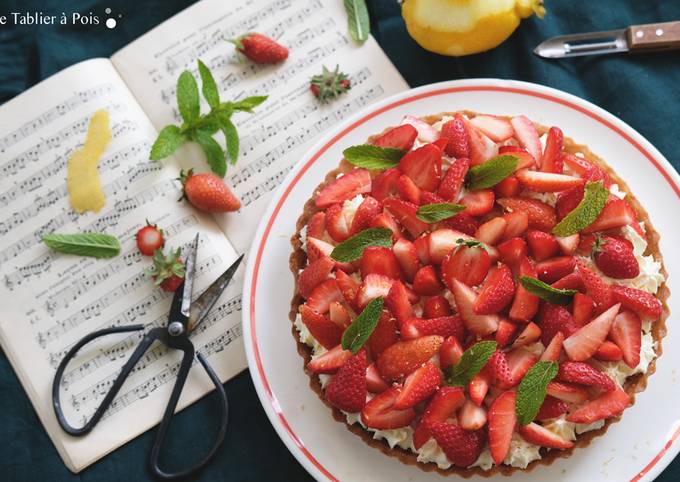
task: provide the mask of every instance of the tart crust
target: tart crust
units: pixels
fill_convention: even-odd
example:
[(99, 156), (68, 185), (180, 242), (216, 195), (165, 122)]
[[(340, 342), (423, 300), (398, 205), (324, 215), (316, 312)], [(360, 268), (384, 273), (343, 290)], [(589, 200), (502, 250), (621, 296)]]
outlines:
[[(397, 446), (390, 448), (386, 441), (374, 439), (372, 433), (357, 424), (349, 424), (343, 412), (333, 406), (325, 399), (319, 379), (314, 373), (307, 372), (310, 378), (310, 386), (331, 410), (335, 420), (345, 424), (349, 430), (361, 437), (367, 444), (378, 449), (389, 456), (398, 458), (404, 464), (417, 466), (427, 472), (435, 471), (443, 475), (457, 474), (465, 478), (475, 475), (489, 477), (498, 473), (508, 476), (518, 470), (528, 472), (540, 465), (550, 465), (558, 458), (568, 458), (575, 449), (588, 446), (592, 439), (604, 434), (612, 423), (618, 421), (621, 416), (607, 419), (601, 428), (577, 435), (573, 448), (565, 450), (554, 450), (540, 449), (541, 458), (532, 462), (524, 469), (503, 464), (493, 465), (491, 469), (485, 470), (480, 467), (461, 468), (454, 465), (447, 469), (440, 469), (434, 462), (423, 463), (417, 461), (418, 454)], [(347, 172), (354, 167), (343, 159), (338, 167), (327, 174), (323, 182), (316, 187), (313, 196), (305, 203), (302, 214), (297, 220), (296, 231), (291, 240), (293, 250), (289, 262), (296, 284), (296, 291), (292, 300), (289, 316), (292, 334), (297, 344), (297, 350), (303, 360), (303, 370), (311, 359), (313, 353), (311, 348), (299, 340), (298, 332), (294, 324), (300, 304), (304, 302), (297, 289), (298, 272), (306, 266), (307, 257), (300, 239), (300, 231), (318, 210), (314, 202), (315, 195), (327, 185), (335, 180), (338, 174)], [(661, 272), (667, 279), (667, 274), (659, 248), (660, 236), (650, 222), (649, 215), (632, 193), (627, 185), (606, 162), (591, 151), (587, 146), (578, 144), (570, 138), (564, 136), (564, 151), (571, 153), (582, 153), (586, 160), (603, 168), (621, 191), (626, 193), (626, 201), (636, 212), (639, 220), (644, 223), (648, 245), (645, 255), (652, 255), (655, 260), (661, 263)], [(631, 406), (635, 401), (635, 395), (646, 388), (648, 377), (654, 373), (656, 362), (663, 352), (661, 342), (667, 331), (665, 322), (670, 313), (667, 303), (670, 292), (665, 282), (659, 288), (655, 296), (662, 302), (663, 310), (661, 318), (653, 323), (651, 332), (656, 346), (655, 350), (656, 356), (649, 365), (646, 373), (639, 373), (626, 379), (623, 388), (632, 398)], [(457, 112), (445, 112), (438, 114), (419, 118), (433, 125), (446, 116), (452, 116)], [(548, 131), (547, 127), (534, 123), (540, 137)], [(459, 112), (471, 118), (478, 114), (474, 112), (465, 110)], [(369, 142), (383, 133), (369, 136)]]

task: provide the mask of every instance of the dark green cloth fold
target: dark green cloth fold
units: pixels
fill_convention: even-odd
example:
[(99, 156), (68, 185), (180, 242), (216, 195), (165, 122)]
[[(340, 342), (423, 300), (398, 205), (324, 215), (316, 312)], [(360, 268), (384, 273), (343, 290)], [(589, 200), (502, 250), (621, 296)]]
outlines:
[[(680, 166), (678, 124), (680, 117), (680, 52), (634, 56), (589, 57), (558, 62), (541, 60), (530, 52), (544, 38), (564, 33), (620, 28), (628, 25), (680, 19), (680, 1), (659, 0), (637, 1), (547, 0), (548, 14), (544, 20), (533, 18), (523, 23), (507, 42), (490, 52), (459, 59), (444, 57), (424, 51), (408, 36), (395, 0), (369, 0), (373, 34), (409, 84), (415, 86), (444, 80), (480, 77), (494, 77), (524, 80), (547, 85), (587, 99), (621, 118), (648, 138), (676, 167)], [(94, 57), (106, 57), (191, 3), (187, 0), (142, 0), (72, 1), (0, 0), (0, 15), (15, 11), (42, 11), (47, 14), (96, 12), (101, 16), (107, 7), (124, 16), (115, 29), (66, 26), (17, 27), (0, 25), (0, 102), (4, 102), (41, 80), (78, 61)], [(147, 480), (146, 461), (155, 430), (142, 435), (78, 475), (71, 474), (62, 463), (4, 355), (0, 356), (0, 479), (11, 481), (82, 481), (95, 482)], [(269, 423), (260, 405), (248, 373), (244, 372), (225, 385), (231, 404), (230, 425), (226, 441), (215, 460), (199, 477), (203, 481), (288, 480), (312, 480), (287, 451)], [(181, 413), (172, 427), (167, 460), (169, 469), (197, 459), (212, 442), (215, 401), (212, 394)], [(675, 460), (658, 480), (666, 482), (680, 480), (680, 461)]]

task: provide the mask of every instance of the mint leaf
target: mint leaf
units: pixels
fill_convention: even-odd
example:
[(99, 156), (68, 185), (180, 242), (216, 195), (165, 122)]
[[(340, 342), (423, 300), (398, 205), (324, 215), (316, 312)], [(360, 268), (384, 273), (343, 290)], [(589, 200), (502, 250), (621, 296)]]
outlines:
[(596, 182), (589, 182), (585, 184), (584, 196), (580, 203), (555, 226), (552, 231), (556, 236), (563, 237), (569, 236), (579, 232), (587, 227), (595, 221), (605, 206), (609, 196), (609, 192), (604, 186), (602, 181)]
[(519, 159), (515, 156), (509, 155), (502, 155), (491, 158), (482, 164), (470, 168), (466, 176), (466, 187), (470, 190), (476, 190), (490, 188), (497, 184), (513, 173), (517, 167)]
[(343, 151), (343, 155), (346, 160), (352, 164), (361, 167), (369, 169), (386, 169), (394, 167), (398, 165), (399, 161), (405, 153), (403, 150), (392, 148), (386, 148), (365, 144), (348, 147)]
[(374, 246), (392, 247), (392, 230), (385, 228), (369, 228), (355, 235), (336, 246), (331, 253), (331, 257), (337, 261), (344, 262), (350, 262), (359, 259), (363, 254), (365, 247)]
[(464, 210), (466, 206), (450, 203), (435, 203), (433, 204), (427, 204), (419, 206), (416, 213), (417, 218), (426, 223), (435, 223), (454, 216)]
[(153, 160), (159, 160), (167, 157), (173, 154), (180, 145), (185, 141), (185, 137), (181, 132), (180, 128), (174, 125), (168, 125), (161, 130), (158, 137), (151, 148), (150, 159)]
[(192, 139), (201, 146), (206, 156), (206, 159), (212, 170), (215, 174), (221, 177), (225, 176), (227, 168), (225, 158), (225, 154), (221, 147), (208, 131), (198, 130), (193, 132)]
[(370, 301), (364, 309), (345, 330), (341, 340), (342, 348), (351, 351), (354, 355), (360, 350), (373, 332), (381, 315), (383, 308), (383, 298), (379, 297)]
[(229, 156), (231, 164), (236, 164), (239, 152), (240, 144), (239, 138), (237, 130), (235, 126), (230, 119), (225, 119), (222, 124), (222, 130), (225, 136), (226, 143)]
[(200, 105), (198, 87), (193, 75), (189, 71), (185, 70), (181, 74), (178, 79), (176, 93), (178, 108), (181, 116), (185, 122), (189, 123), (196, 120), (199, 116), (200, 110)]
[(498, 346), (495, 341), (480, 341), (475, 344), (466, 350), (457, 364), (451, 367), (450, 374), (447, 381), (449, 385), (456, 386), (464, 386), (468, 384), (470, 380), (482, 370)]
[(517, 391), (516, 406), (516, 413), (518, 421), (521, 425), (526, 425), (532, 422), (536, 416), (545, 398), (548, 384), (558, 374), (558, 363), (553, 361), (539, 361), (530, 368), (520, 383)]
[(576, 290), (562, 289), (553, 288), (553, 287), (535, 278), (527, 276), (520, 276), (519, 279), (523, 287), (530, 293), (549, 303), (557, 305), (566, 305), (570, 303), (573, 297), (577, 292)]
[(251, 113), (253, 113), (252, 109), (256, 107), (265, 101), (269, 96), (251, 96), (238, 101), (225, 103), (225, 105), (235, 112), (240, 111)]
[(370, 21), (367, 6), (365, 0), (344, 0), (344, 4), (348, 19), (348, 29), (352, 38), (357, 42), (362, 43), (368, 38), (370, 31)]
[(218, 106), (220, 102), (218, 89), (215, 80), (207, 66), (199, 59), (198, 62), (198, 69), (202, 84), (202, 92), (203, 96), (210, 107), (214, 108)]
[(42, 236), (42, 241), (52, 250), (64, 253), (99, 258), (110, 258), (119, 254), (120, 250), (120, 244), (116, 237), (110, 235), (98, 233), (79, 233), (75, 234), (48, 234)]

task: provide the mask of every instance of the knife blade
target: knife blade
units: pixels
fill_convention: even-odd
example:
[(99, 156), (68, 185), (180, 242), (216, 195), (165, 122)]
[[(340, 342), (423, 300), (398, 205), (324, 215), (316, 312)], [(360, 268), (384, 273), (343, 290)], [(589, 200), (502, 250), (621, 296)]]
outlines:
[(614, 53), (633, 52), (647, 52), (680, 49), (680, 21), (668, 22), (630, 26), (624, 29), (566, 35), (553, 37), (541, 43), (534, 49), (534, 53), (541, 57), (550, 59)]

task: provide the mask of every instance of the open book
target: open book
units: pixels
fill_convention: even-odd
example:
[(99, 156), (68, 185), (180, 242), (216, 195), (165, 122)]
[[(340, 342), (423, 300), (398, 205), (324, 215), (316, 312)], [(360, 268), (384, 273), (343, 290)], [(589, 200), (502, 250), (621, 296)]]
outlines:
[[(0, 316), (0, 341), (55, 446), (70, 470), (78, 471), (159, 422), (170, 393), (181, 353), (166, 352), (160, 345), (152, 347), (116, 397), (101, 423), (89, 435), (77, 438), (66, 435), (57, 424), (51, 404), (51, 384), (56, 367), (67, 350), (84, 335), (102, 327), (142, 323), (151, 327), (166, 324), (171, 296), (153, 286), (144, 271), (151, 261), (137, 253), (134, 235), (147, 219), (166, 230), (170, 247), (187, 245), (197, 231), (201, 233), (195, 293), (199, 293), (241, 253), (248, 251), (253, 234), (273, 191), (318, 136), (364, 105), (408, 87), (372, 38), (360, 47), (347, 37), (346, 17), (339, 0), (204, 0), (175, 16), (108, 59), (94, 59), (69, 67), (0, 107), (0, 295), (3, 305)], [(208, 217), (176, 199), (180, 198), (179, 171), (190, 167), (208, 170), (201, 151), (190, 144), (162, 163), (149, 160), (150, 147), (163, 125), (180, 122), (175, 101), (175, 82), (183, 68), (196, 72), (197, 57), (211, 67), (223, 99), (236, 100), (249, 95), (270, 95), (254, 115), (234, 115), (242, 140), (238, 165), (230, 167), (225, 179), (243, 203), (240, 212)], [(69, 421), (77, 426), (90, 417), (141, 336), (137, 333), (108, 336), (95, 346), (89, 344), (67, 368), (61, 392), (62, 405)], [(98, 167), (107, 201), (100, 213), (77, 214), (70, 209), (65, 179), (67, 158), (83, 143), (91, 115), (102, 107), (109, 112), (113, 137)], [(247, 367), (240, 335), (242, 270), (191, 338), (197, 350), (205, 354), (224, 382)], [(52, 253), (41, 241), (41, 235), (50, 232), (70, 233), (84, 231), (107, 232), (121, 240), (122, 254), (107, 261)], [(262, 32), (290, 47), (291, 56), (280, 66), (261, 66), (239, 60), (227, 40), (248, 31)], [(336, 63), (351, 76), (352, 90), (327, 105), (320, 105), (309, 91), (309, 79), (325, 65), (332, 69)], [(203, 370), (192, 369), (178, 406), (183, 408), (213, 389)]]

